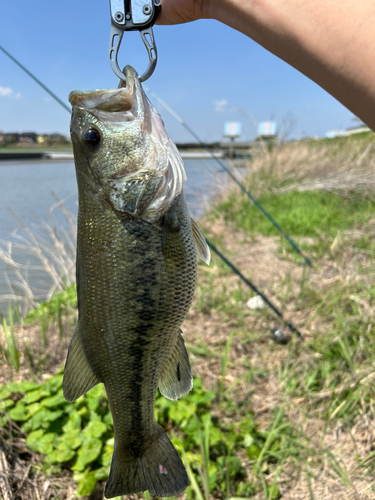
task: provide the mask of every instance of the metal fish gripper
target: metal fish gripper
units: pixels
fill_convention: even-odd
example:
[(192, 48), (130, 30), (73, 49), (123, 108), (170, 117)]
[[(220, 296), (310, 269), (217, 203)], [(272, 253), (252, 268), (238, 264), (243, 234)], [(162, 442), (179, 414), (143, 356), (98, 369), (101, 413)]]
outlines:
[(111, 28), (110, 35), (109, 56), (110, 64), (114, 72), (120, 80), (126, 81), (126, 78), (118, 63), (118, 54), (122, 39), (125, 31), (139, 31), (149, 57), (149, 64), (146, 70), (140, 77), (140, 81), (143, 82), (149, 78), (153, 73), (155, 69), (157, 61), (157, 51), (152, 27), (161, 8), (161, 0), (110, 0)]

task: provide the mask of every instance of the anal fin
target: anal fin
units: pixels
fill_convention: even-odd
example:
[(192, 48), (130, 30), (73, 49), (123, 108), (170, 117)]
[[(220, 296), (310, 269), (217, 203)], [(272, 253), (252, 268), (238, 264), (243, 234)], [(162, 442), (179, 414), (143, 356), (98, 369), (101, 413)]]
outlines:
[(190, 364), (184, 341), (180, 329), (176, 344), (173, 349), (161, 372), (159, 383), (159, 390), (165, 397), (171, 400), (176, 400), (190, 391), (193, 386), (193, 382)]
[(95, 375), (87, 359), (83, 346), (78, 323), (69, 346), (66, 364), (65, 365), (63, 381), (63, 393), (65, 398), (69, 403), (74, 401), (98, 384), (100, 381)]

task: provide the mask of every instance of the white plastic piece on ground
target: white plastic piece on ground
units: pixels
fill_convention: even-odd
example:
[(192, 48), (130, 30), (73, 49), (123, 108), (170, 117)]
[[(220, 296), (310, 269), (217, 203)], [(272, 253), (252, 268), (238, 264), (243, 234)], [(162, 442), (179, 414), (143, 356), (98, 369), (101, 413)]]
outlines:
[(264, 302), (261, 296), (259, 295), (258, 295), (248, 300), (250, 301), (247, 302), (247, 307), (250, 309), (254, 310), (256, 309), (260, 309), (264, 308)]

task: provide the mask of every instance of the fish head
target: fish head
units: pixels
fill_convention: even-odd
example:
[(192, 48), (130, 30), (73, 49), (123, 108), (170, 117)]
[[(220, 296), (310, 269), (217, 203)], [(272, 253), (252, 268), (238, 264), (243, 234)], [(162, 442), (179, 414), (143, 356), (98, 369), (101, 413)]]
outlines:
[(165, 130), (164, 124), (160, 116), (146, 97), (136, 72), (128, 65), (124, 70), (126, 77), (126, 85), (123, 81), (118, 89), (83, 91), (72, 91), (68, 99), (72, 105), (71, 134), (77, 172), (78, 184), (83, 183), (86, 189), (90, 189), (106, 200), (113, 209), (152, 222), (159, 219), (167, 210), (177, 195), (181, 193), (186, 176), (180, 154)]

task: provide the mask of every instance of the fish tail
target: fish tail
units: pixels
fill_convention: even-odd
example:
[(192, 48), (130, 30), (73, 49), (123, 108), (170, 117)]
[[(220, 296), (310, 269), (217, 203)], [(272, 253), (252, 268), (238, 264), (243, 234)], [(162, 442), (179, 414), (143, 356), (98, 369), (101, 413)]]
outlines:
[(111, 498), (123, 495), (131, 494), (148, 490), (151, 496), (165, 497), (174, 496), (184, 491), (189, 483), (186, 471), (178, 454), (165, 432), (158, 425), (157, 437), (152, 440), (152, 444), (143, 455), (133, 460), (122, 460), (120, 455), (115, 445), (109, 478), (106, 485), (104, 494), (106, 498)]

